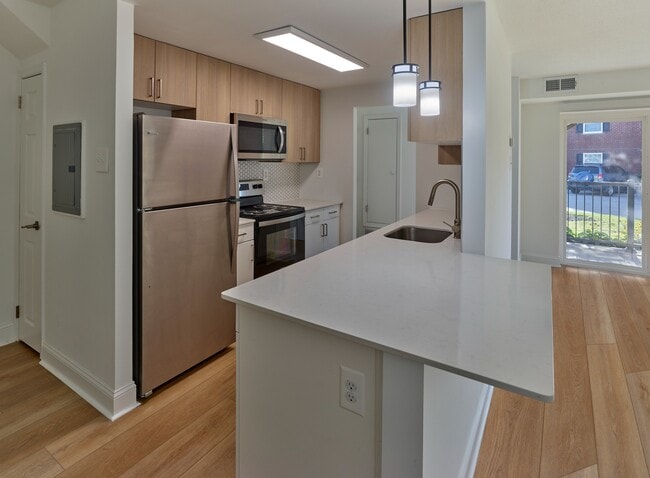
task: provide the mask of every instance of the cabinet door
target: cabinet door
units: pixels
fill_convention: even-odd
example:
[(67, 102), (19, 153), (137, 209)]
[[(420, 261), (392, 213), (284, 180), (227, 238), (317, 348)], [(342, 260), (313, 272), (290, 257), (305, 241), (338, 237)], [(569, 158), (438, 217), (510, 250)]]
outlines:
[(254, 279), (254, 241), (245, 241), (245, 242), (238, 244), (237, 257), (237, 286)]
[(302, 95), (301, 85), (287, 80), (283, 80), (282, 91), (282, 106), (283, 118), (287, 123), (287, 129), (288, 133), (287, 142), (287, 156), (284, 162), (300, 162), (302, 159), (302, 151), (303, 111), (301, 107)]
[(309, 87), (303, 86), (303, 92), (302, 96), (303, 100), (304, 118), (303, 130), (302, 134), (304, 151), (303, 152), (303, 162), (320, 162), (320, 91)]
[[(322, 222), (314, 222), (311, 224), (306, 224), (305, 229), (305, 258), (313, 256), (323, 251)], [(309, 213), (314, 211), (310, 211)]]
[(280, 118), (282, 115), (282, 79), (233, 64), (231, 67), (231, 111), (237, 113)]
[(204, 55), (197, 55), (197, 80), (196, 119), (201, 120), (228, 123), (230, 122), (230, 64)]
[(325, 233), (323, 246), (323, 250), (328, 250), (339, 245), (339, 217), (334, 219), (328, 220), (323, 223), (325, 227)]
[[(462, 9), (457, 9), (431, 15), (432, 25), (432, 79), (441, 81), (440, 102), (440, 116), (422, 117), (419, 113), (419, 104), (409, 109), (409, 141), (435, 143), (433, 144), (459, 143), (462, 139), (462, 34)], [(428, 75), (429, 56), (428, 33), (428, 20), (426, 15), (409, 20), (410, 39), (409, 44), (411, 61), (420, 65), (420, 81), (424, 81)]]
[(196, 107), (196, 72), (197, 54), (193, 52), (160, 42), (156, 42), (156, 68), (155, 101), (167, 104), (192, 108)]
[(134, 37), (134, 73), (133, 90), (134, 100), (154, 101), (155, 54), (156, 41), (136, 34)]
[(288, 145), (286, 162), (319, 162), (320, 136), (320, 91), (312, 88), (289, 81), (283, 79), (282, 92), (282, 110), (283, 118), (288, 122)]
[(231, 64), (231, 91), (230, 108), (232, 113), (240, 113), (254, 115), (259, 115), (259, 93), (256, 72), (247, 68), (242, 67), (238, 65)]
[(261, 84), (261, 91), (260, 95), (261, 103), (261, 108), (260, 115), (275, 118), (282, 118), (282, 79), (269, 75), (268, 75), (259, 72)]

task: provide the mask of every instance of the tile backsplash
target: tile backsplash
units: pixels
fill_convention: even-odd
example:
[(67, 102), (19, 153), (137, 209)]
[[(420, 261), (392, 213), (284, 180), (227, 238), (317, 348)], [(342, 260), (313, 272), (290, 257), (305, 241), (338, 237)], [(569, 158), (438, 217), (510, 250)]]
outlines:
[(265, 190), (264, 201), (270, 203), (295, 199), (299, 199), (300, 189), (300, 164), (296, 163), (266, 162), (250, 161), (239, 161), (239, 180), (264, 179), (264, 174), (266, 169), (268, 178), (264, 182)]

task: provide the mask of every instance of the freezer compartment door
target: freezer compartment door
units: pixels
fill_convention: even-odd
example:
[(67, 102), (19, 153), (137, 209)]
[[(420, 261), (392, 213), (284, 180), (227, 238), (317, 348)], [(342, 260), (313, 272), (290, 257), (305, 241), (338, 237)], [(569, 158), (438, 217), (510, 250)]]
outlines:
[(139, 375), (138, 392), (141, 396), (231, 344), (235, 341), (235, 305), (221, 299), (221, 292), (236, 285), (236, 269), (232, 268), (231, 252), (237, 252), (230, 246), (229, 221), (230, 203), (219, 203), (192, 207), (145, 212), (142, 217), (140, 348), (136, 355), (139, 360)]
[(150, 208), (181, 204), (189, 204), (224, 199), (237, 196), (236, 184), (237, 170), (236, 154), (232, 144), (236, 144), (236, 131), (233, 125), (164, 117), (143, 115), (139, 117), (141, 140), (140, 168), (141, 180), (141, 208)]

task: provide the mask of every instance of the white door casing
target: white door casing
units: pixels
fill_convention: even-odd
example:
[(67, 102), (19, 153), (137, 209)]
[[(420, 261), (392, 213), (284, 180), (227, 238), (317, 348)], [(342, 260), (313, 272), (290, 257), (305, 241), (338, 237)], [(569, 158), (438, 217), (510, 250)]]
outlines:
[(20, 226), (19, 239), (19, 297), (20, 313), (18, 338), (39, 353), (41, 348), (42, 238), (42, 129), (43, 115), (42, 92), (42, 75), (37, 75), (22, 80), (21, 85), (22, 102), (21, 106), (20, 145), (20, 176), (19, 221)]
[(400, 156), (399, 145), (399, 118), (379, 115), (367, 115), (364, 120), (365, 137), (364, 146), (363, 199), (364, 203), (363, 224), (365, 228), (378, 228), (394, 222), (398, 219), (399, 203), (399, 160)]

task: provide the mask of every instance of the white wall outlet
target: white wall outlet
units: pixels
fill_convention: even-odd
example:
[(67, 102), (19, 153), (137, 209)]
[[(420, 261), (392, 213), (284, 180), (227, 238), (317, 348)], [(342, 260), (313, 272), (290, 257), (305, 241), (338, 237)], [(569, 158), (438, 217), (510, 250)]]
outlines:
[(323, 176), (323, 171), (320, 167), (316, 169), (316, 172), (317, 178), (322, 178)]
[(264, 181), (268, 181), (269, 179), (269, 173), (270, 175), (269, 169), (265, 168), (263, 170), (263, 179)]
[(108, 160), (108, 147), (97, 147), (95, 154), (95, 160), (96, 172), (108, 173), (109, 169)]
[(341, 365), (340, 368), (340, 406), (353, 412), (364, 417), (365, 409), (365, 378), (364, 374), (360, 372)]

